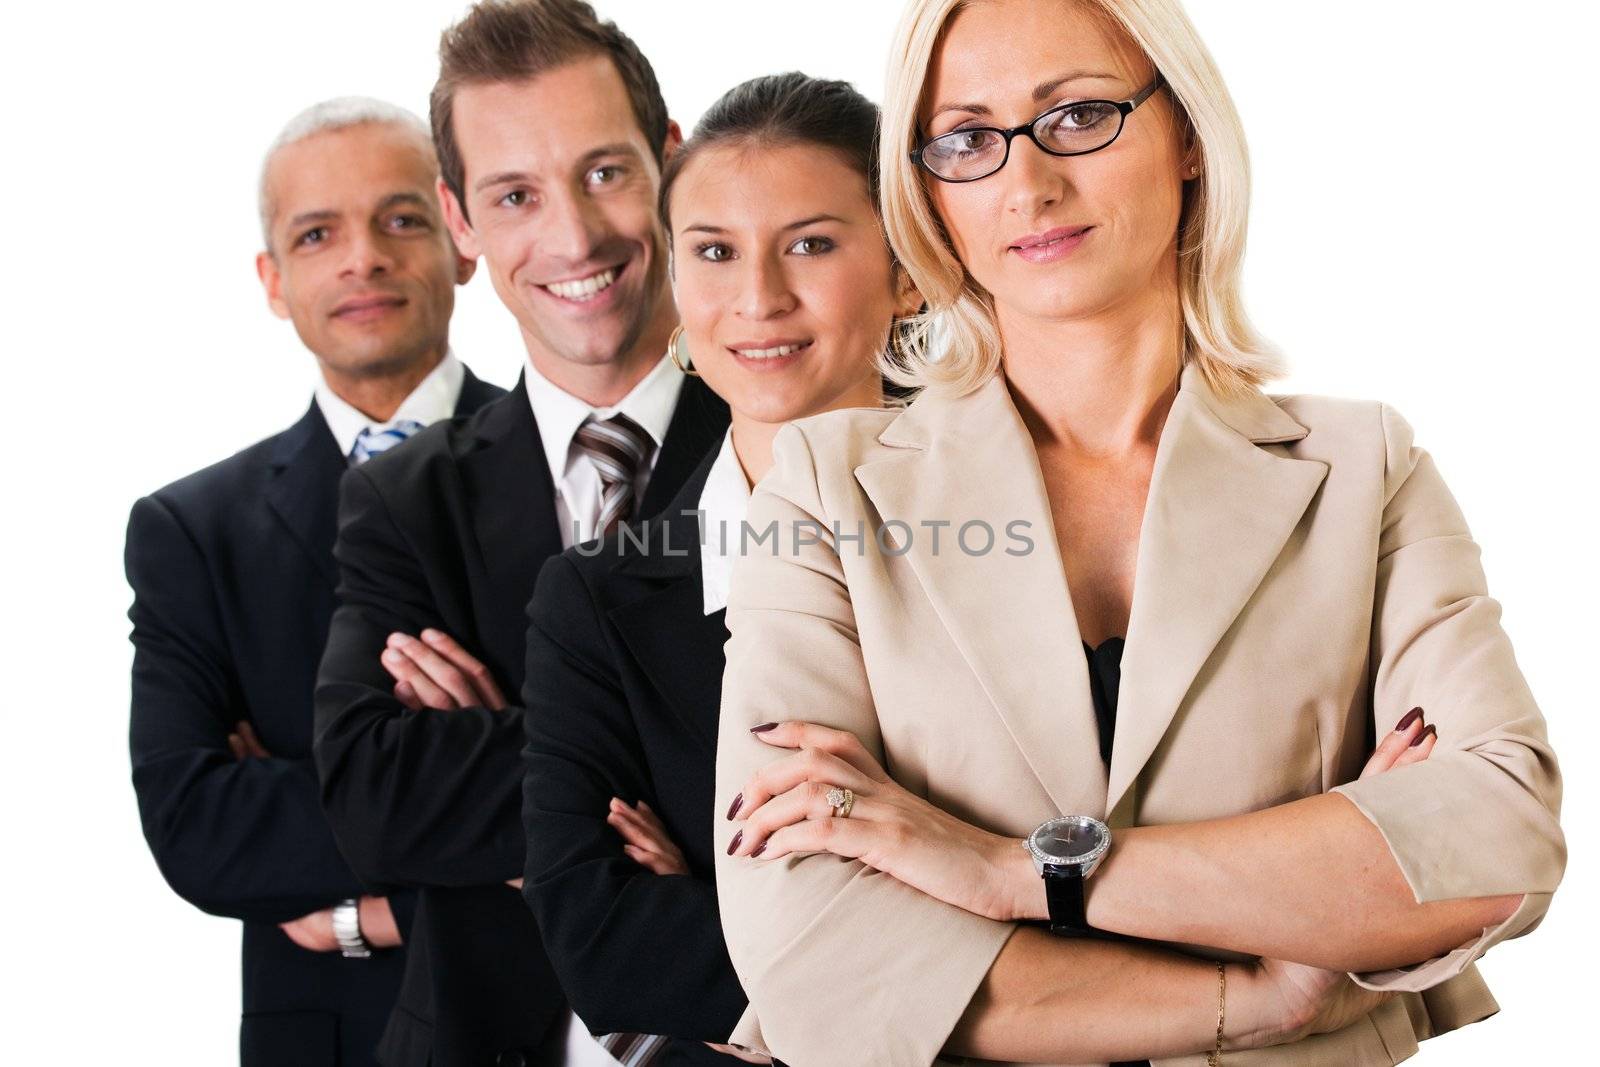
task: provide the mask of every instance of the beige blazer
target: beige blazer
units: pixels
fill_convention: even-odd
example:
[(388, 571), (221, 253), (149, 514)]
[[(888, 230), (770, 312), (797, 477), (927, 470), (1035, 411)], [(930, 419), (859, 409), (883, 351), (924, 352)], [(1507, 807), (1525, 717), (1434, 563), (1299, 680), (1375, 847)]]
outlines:
[[(1184, 822), (1248, 812), (1333, 789), (1345, 794), (1379, 827), (1418, 900), (1526, 893), (1513, 917), (1446, 955), (1399, 970), (1354, 976), (1369, 987), (1406, 991), (1348, 1029), (1277, 1049), (1227, 1055), (1229, 1064), (1393, 1064), (1410, 1056), (1420, 1040), (1491, 1015), (1497, 1006), (1472, 964), (1489, 946), (1537, 925), (1564, 870), (1559, 774), (1540, 713), (1517, 666), (1464, 520), (1433, 464), (1401, 417), (1381, 404), (1305, 396), (1220, 399), (1191, 364), (1160, 436), (1143, 524), (1109, 775), (1100, 758), (1087, 670), (1035, 451), (1001, 378), (962, 398), (922, 396), (903, 412), (850, 410), (799, 421), (778, 435), (774, 468), (752, 497), (750, 546), (733, 573), (717, 779), (723, 802), (775, 753), (746, 732), (760, 722), (800, 717), (856, 732), (900, 782), (972, 823), (1019, 838), (1057, 813), (1092, 813), (1117, 826)], [(768, 1049), (794, 1067), (931, 1064), (1013, 927), (936, 901), (858, 863), (823, 854), (765, 864), (718, 855), (719, 901), (730, 954), (752, 1004), (733, 1041)], [(1376, 736), (1417, 704), (1439, 729), (1439, 745), (1428, 762), (1356, 783)], [(755, 540), (775, 521), (781, 542)], [(937, 549), (927, 523), (945, 520)]]

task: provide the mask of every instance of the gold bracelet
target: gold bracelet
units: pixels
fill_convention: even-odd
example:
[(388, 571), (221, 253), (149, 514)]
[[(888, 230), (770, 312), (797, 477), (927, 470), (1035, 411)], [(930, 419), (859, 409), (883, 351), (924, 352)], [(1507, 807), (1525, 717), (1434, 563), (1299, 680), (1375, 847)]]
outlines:
[(1207, 1061), (1208, 1067), (1220, 1067), (1222, 1057), (1226, 996), (1226, 971), (1224, 963), (1218, 961), (1219, 993), (1219, 1001), (1217, 1023), (1216, 1041), (1214, 1050), (1209, 1053)]

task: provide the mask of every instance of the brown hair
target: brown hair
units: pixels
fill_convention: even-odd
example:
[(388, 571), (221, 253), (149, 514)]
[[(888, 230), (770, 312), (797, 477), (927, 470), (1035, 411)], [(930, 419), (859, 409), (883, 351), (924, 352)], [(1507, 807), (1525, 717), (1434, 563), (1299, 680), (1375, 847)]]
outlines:
[(659, 163), (663, 158), (668, 129), (668, 113), (654, 71), (635, 43), (610, 20), (600, 20), (589, 3), (578, 0), (479, 0), (459, 22), (445, 30), (440, 41), (440, 72), (430, 97), (430, 120), (441, 176), (466, 213), (465, 167), (456, 142), (452, 116), (455, 92), (464, 85), (525, 80), (575, 60), (595, 55), (609, 56), (621, 77), (635, 116)]
[(878, 206), (877, 140), (879, 108), (845, 81), (816, 79), (796, 71), (753, 78), (729, 90), (705, 112), (690, 137), (664, 167), (660, 191), (660, 214), (670, 233), (670, 197), (677, 180), (692, 159), (713, 148), (730, 144), (806, 145), (832, 150), (865, 179), (874, 209)]

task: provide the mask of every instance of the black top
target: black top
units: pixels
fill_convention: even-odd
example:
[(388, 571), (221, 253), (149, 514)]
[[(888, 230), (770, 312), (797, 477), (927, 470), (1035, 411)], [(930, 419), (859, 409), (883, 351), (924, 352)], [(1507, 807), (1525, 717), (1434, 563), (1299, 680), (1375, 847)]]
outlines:
[(1110, 765), (1120, 681), (1120, 665), (1125, 642), (1122, 636), (1106, 638), (1097, 649), (1083, 643), (1088, 662), (1090, 686), (1098, 728), (1100, 753), (1106, 766)]
[[(1099, 746), (1103, 761), (1109, 767), (1115, 728), (1121, 669), (1121, 660), (1126, 640), (1119, 636), (1107, 638), (1097, 649), (1083, 643), (1088, 662), (1090, 684), (1099, 735)], [(1111, 1067), (1149, 1067), (1149, 1060), (1121, 1061)]]
[[(705, 614), (699, 519), (695, 510), (718, 449), (712, 447), (673, 503), (658, 517), (552, 559), (542, 568), (530, 607), (523, 695), (526, 732), (523, 822), (527, 836), (524, 895), (538, 923), (551, 962), (575, 1011), (592, 1030), (654, 1033), (671, 1039), (652, 1067), (723, 1067), (737, 1062), (703, 1044), (726, 1041), (748, 1003), (725, 948), (713, 874), (715, 849), (733, 830), (715, 799), (715, 752), (727, 630), (723, 611)], [(656, 876), (630, 858), (606, 818), (612, 795), (630, 803), (646, 800), (685, 855), (689, 876)]]

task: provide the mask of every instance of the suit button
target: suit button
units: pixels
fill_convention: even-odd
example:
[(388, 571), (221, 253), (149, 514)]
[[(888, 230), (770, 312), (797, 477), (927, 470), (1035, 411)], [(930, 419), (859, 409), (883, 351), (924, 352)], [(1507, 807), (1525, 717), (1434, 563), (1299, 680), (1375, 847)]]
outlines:
[(500, 1053), (496, 1059), (496, 1067), (526, 1067), (527, 1063), (525, 1055), (520, 1050), (507, 1050)]

